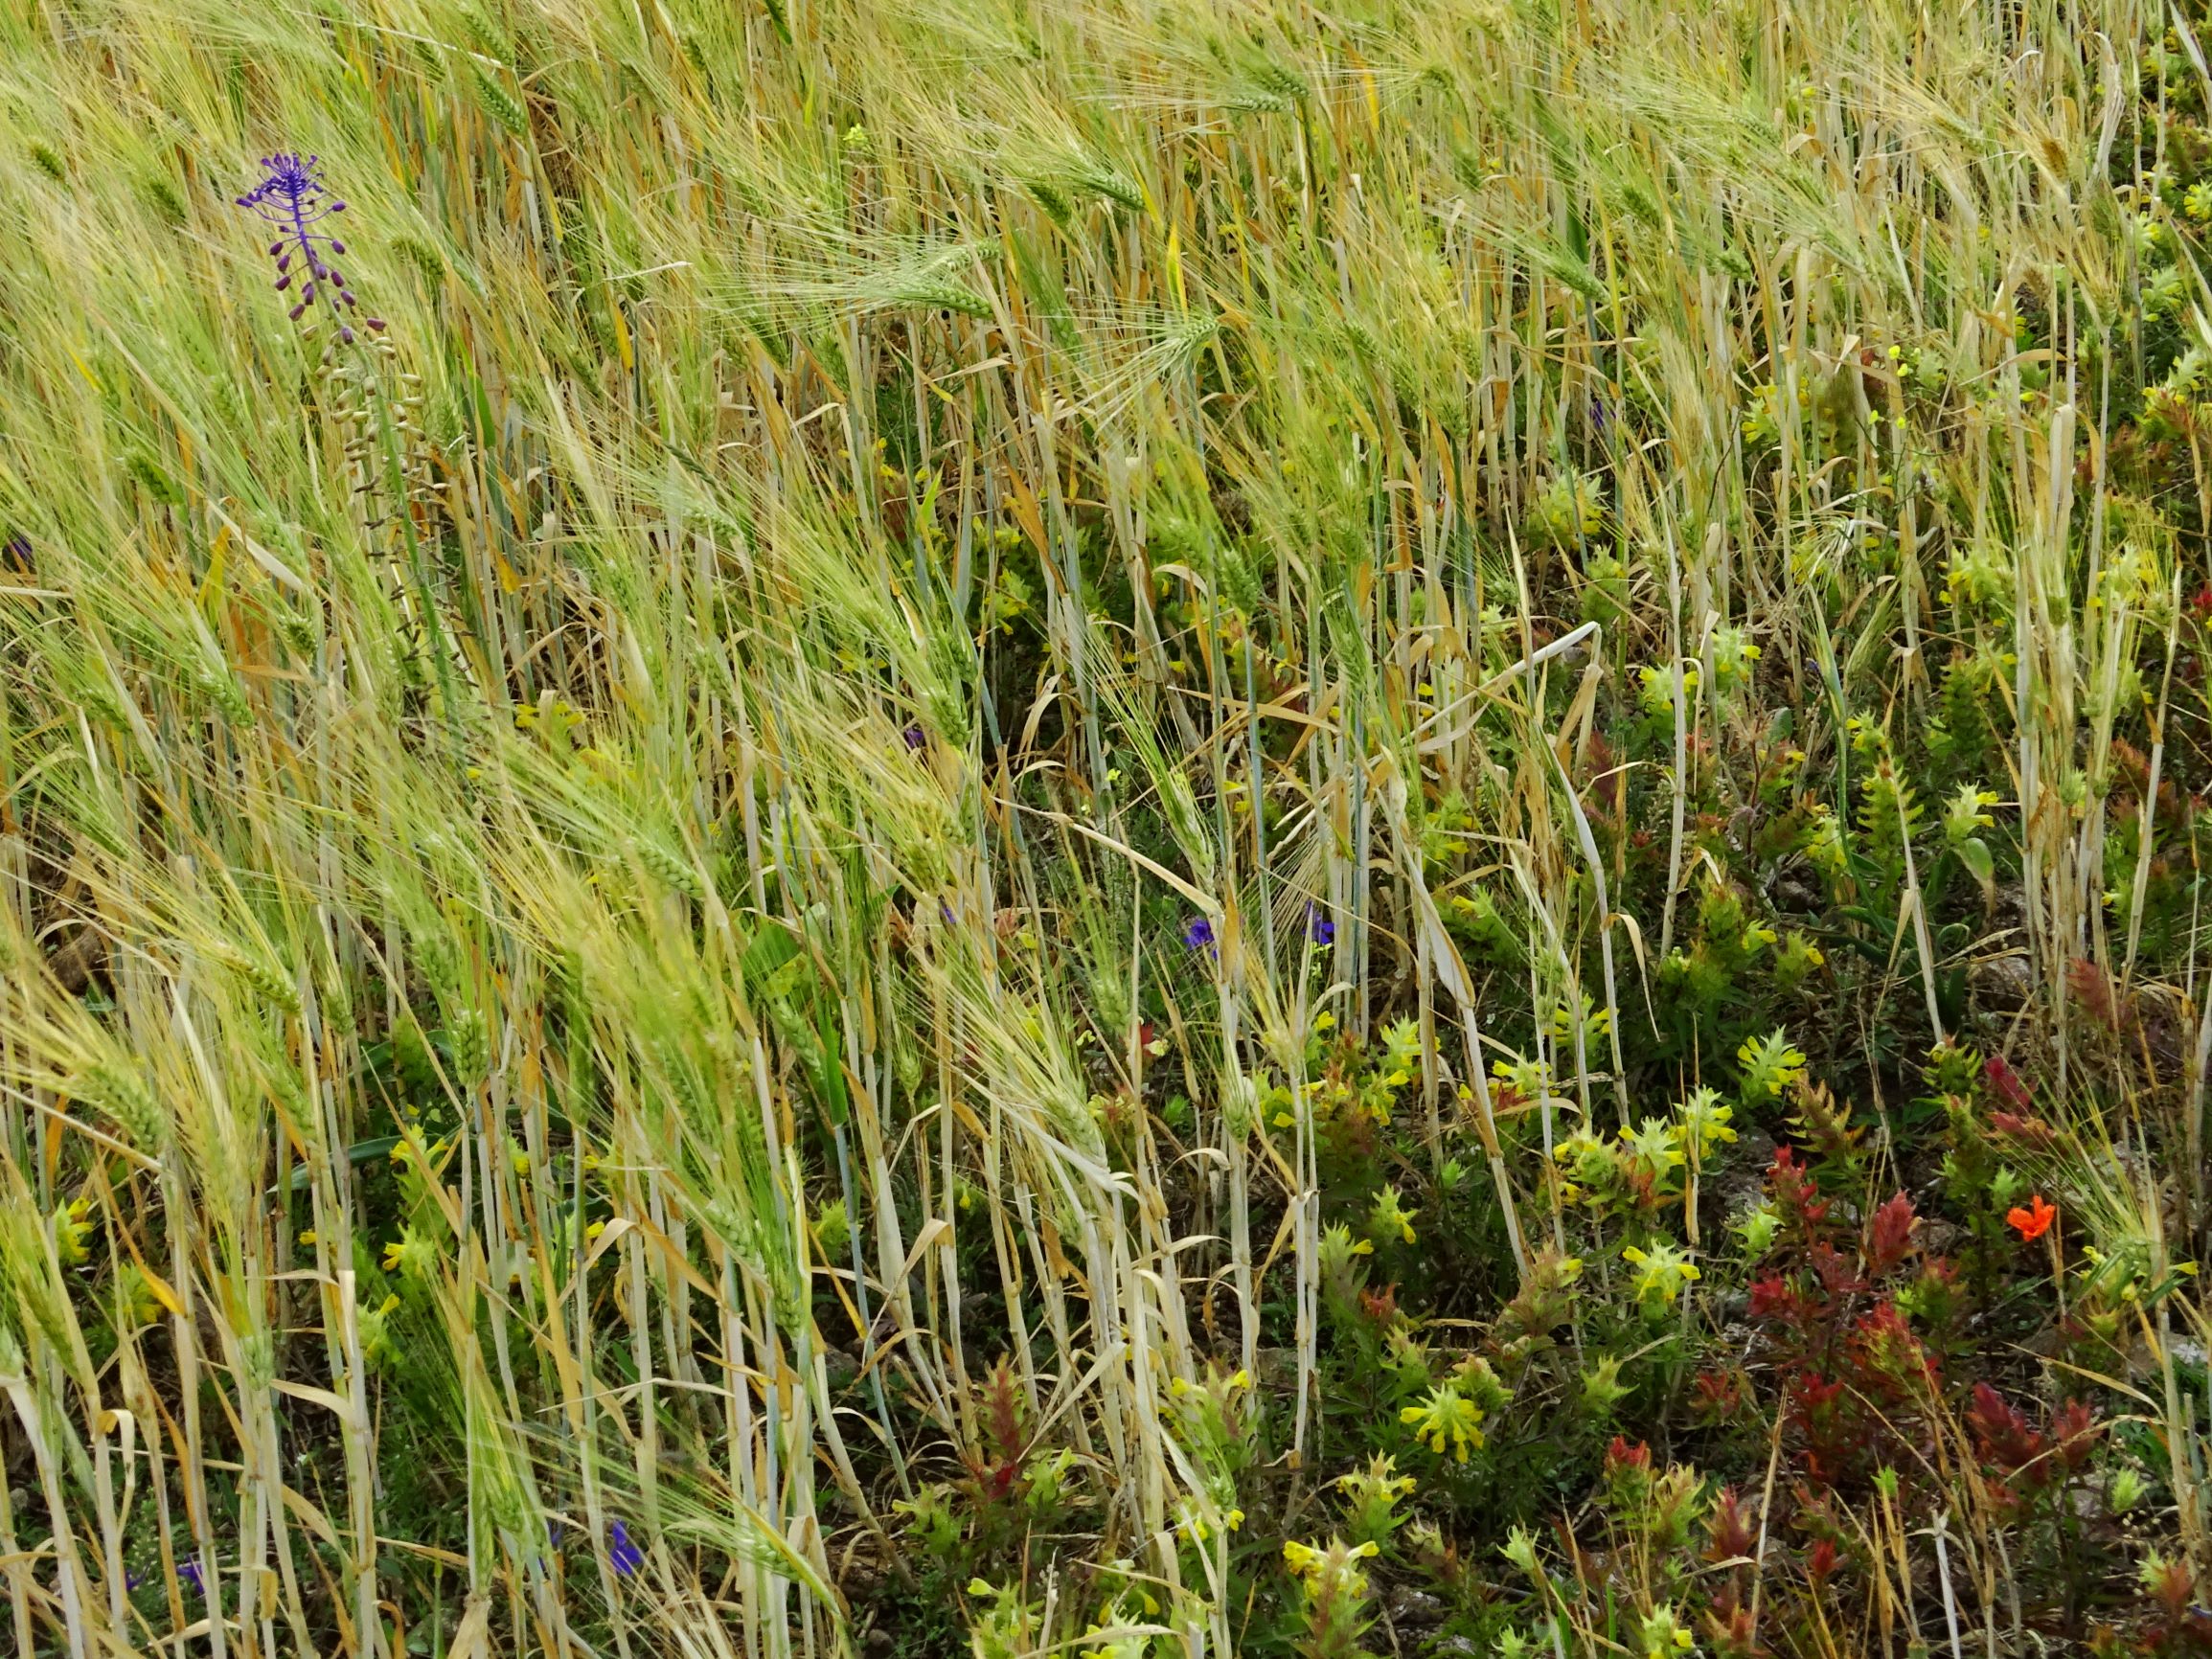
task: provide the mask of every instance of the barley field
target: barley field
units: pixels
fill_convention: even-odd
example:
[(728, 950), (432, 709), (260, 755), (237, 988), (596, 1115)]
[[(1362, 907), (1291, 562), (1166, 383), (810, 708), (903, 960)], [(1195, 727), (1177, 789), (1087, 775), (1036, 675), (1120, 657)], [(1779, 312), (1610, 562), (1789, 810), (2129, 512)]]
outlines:
[(2212, 1655), (2212, 1216), (2204, 1098), (2212, 1055), (2212, 70), (2195, 0), (0, 0), (0, 1652), (76, 1659), (1734, 1659)]

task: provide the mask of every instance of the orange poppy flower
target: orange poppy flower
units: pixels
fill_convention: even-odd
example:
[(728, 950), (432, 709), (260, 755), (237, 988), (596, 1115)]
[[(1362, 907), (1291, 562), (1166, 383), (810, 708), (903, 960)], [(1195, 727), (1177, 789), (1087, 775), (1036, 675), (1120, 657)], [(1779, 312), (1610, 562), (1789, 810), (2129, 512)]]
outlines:
[(2048, 1231), (2058, 1215), (2058, 1209), (2038, 1193), (2032, 1195), (2029, 1208), (2013, 1207), (2007, 1214), (2006, 1223), (2018, 1232), (2024, 1241), (2033, 1241)]

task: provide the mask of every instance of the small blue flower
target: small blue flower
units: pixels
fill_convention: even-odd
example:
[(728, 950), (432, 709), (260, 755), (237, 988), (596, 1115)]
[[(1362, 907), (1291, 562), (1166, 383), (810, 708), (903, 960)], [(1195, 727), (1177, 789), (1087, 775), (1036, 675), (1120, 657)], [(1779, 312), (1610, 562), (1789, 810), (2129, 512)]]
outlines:
[(196, 1557), (184, 1561), (179, 1568), (179, 1576), (190, 1583), (194, 1591), (204, 1599), (206, 1592), (202, 1570)]
[[(265, 177), (252, 190), (235, 199), (238, 205), (254, 212), (281, 231), (267, 250), (276, 262), (275, 288), (285, 291), (297, 277), (302, 283), (289, 317), (297, 322), (316, 299), (318, 288), (339, 325), (339, 340), (350, 345), (355, 336), (346, 317), (359, 303), (330, 259), (346, 254), (346, 244), (329, 233), (310, 228), (346, 210), (347, 203), (331, 198), (320, 177), (319, 156), (281, 152), (261, 158)], [(365, 316), (363, 324), (373, 331), (383, 330), (383, 320)]]
[(1186, 925), (1183, 936), (1183, 943), (1189, 950), (1212, 949), (1216, 943), (1216, 934), (1211, 920), (1202, 915), (1190, 919)]
[(1334, 921), (1314, 902), (1310, 901), (1307, 909), (1308, 936), (1315, 943), (1326, 946), (1333, 944), (1336, 930)]
[(34, 549), (29, 537), (17, 532), (10, 535), (0, 547), (0, 562), (21, 574), (30, 574), (33, 569)]
[(623, 1521), (617, 1520), (610, 1525), (610, 1558), (617, 1572), (624, 1577), (633, 1576), (644, 1563), (645, 1556), (642, 1550), (632, 1541)]
[(917, 751), (923, 748), (926, 740), (925, 732), (920, 722), (912, 722), (904, 728), (901, 735), (908, 751)]

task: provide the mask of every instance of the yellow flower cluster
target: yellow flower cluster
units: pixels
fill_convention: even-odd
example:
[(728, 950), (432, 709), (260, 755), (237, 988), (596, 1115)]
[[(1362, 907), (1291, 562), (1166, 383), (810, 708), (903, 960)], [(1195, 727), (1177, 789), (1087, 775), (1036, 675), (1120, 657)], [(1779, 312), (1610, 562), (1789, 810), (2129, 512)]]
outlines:
[[(1360, 1558), (1377, 1557), (1380, 1550), (1374, 1541), (1347, 1547), (1338, 1539), (1333, 1538), (1327, 1546), (1309, 1545), (1292, 1540), (1285, 1542), (1284, 1557), (1290, 1571), (1305, 1582), (1310, 1592), (1332, 1555), (1338, 1555), (1346, 1564)], [(1355, 1588), (1363, 1588), (1363, 1576), (1355, 1575), (1357, 1581)]]
[(1480, 1425), (1485, 1414), (1480, 1406), (1458, 1391), (1454, 1385), (1448, 1383), (1432, 1389), (1424, 1402), (1402, 1408), (1402, 1421), (1414, 1426), (1417, 1437), (1438, 1455), (1444, 1455), (1448, 1445), (1459, 1463), (1468, 1462), (1471, 1451), (1485, 1444)]
[(1670, 1307), (1676, 1304), (1684, 1285), (1701, 1278), (1700, 1271), (1684, 1251), (1669, 1242), (1653, 1243), (1650, 1252), (1632, 1245), (1623, 1250), (1623, 1259), (1638, 1269), (1634, 1281), (1638, 1300), (1648, 1306), (1655, 1303)]

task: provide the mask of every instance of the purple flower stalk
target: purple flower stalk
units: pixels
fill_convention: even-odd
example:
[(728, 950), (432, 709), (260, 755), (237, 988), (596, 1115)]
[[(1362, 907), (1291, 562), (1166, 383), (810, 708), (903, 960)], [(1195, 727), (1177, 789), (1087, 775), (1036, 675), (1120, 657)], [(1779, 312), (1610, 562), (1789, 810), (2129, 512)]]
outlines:
[(927, 738), (921, 722), (913, 722), (904, 728), (901, 735), (908, 751), (917, 751), (924, 747)]
[[(275, 287), (282, 291), (300, 282), (290, 317), (297, 322), (320, 294), (339, 325), (340, 342), (351, 345), (355, 336), (347, 315), (359, 304), (331, 260), (346, 253), (345, 243), (328, 232), (311, 228), (346, 210), (347, 203), (331, 197), (320, 177), (319, 156), (281, 152), (262, 158), (265, 177), (251, 191), (236, 199), (237, 205), (253, 211), (281, 232), (268, 250), (276, 264)], [(364, 325), (374, 332), (385, 328), (380, 318), (363, 317)]]
[(1315, 902), (1310, 901), (1307, 909), (1308, 936), (1314, 943), (1325, 946), (1333, 944), (1335, 935), (1335, 923)]
[(179, 1576), (190, 1583), (194, 1591), (204, 1599), (206, 1592), (202, 1570), (196, 1557), (186, 1560), (179, 1566)]
[(610, 1559), (618, 1574), (627, 1577), (634, 1575), (644, 1563), (645, 1556), (642, 1550), (632, 1541), (623, 1521), (615, 1520), (610, 1527)]
[(1216, 944), (1216, 934), (1210, 920), (1203, 916), (1191, 918), (1184, 930), (1183, 942), (1189, 950), (1210, 949)]

